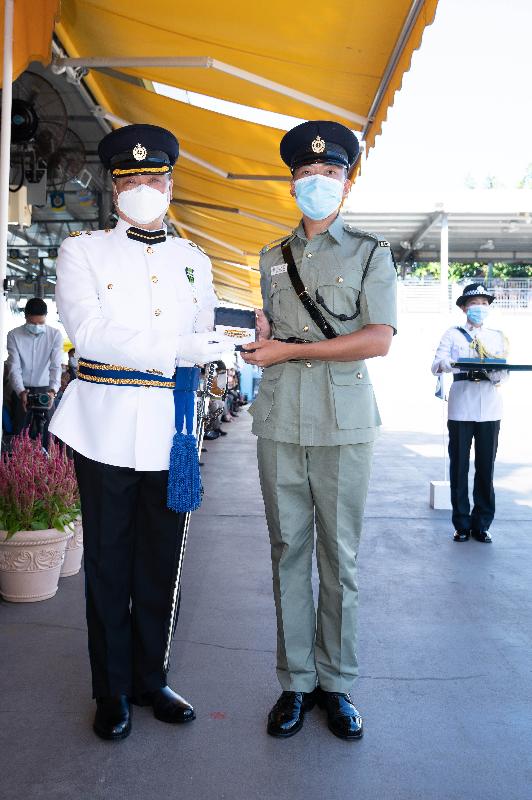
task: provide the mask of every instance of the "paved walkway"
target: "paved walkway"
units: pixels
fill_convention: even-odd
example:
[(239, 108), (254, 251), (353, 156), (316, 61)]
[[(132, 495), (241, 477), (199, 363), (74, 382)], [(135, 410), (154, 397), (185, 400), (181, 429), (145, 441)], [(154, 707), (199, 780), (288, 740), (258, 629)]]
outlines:
[(196, 704), (198, 719), (190, 725), (174, 728), (155, 721), (148, 709), (135, 707), (133, 733), (124, 743), (102, 743), (91, 731), (92, 714), (84, 618), (82, 575), (62, 580), (57, 597), (39, 604), (0, 604), (0, 667), (3, 691), (0, 714), (0, 780), (3, 796), (12, 800), (222, 800), (346, 800), (531, 800), (532, 690), (531, 686), (532, 596), (532, 509), (522, 493), (501, 488), (493, 546), (450, 541), (449, 513), (428, 509), (428, 479), (435, 477), (433, 452), (442, 438), (421, 433), (385, 431), (378, 441), (360, 561), (360, 678), (354, 694), (366, 721), (365, 739), (349, 744), (330, 735), (322, 711), (311, 711), (300, 734), (286, 742), (272, 739), (265, 734), (265, 715), (279, 692), (274, 671), (274, 621), (268, 545), (249, 419), (242, 413), (223, 440), (208, 443), (205, 471), (206, 501), (194, 518), (185, 565), (183, 605), (171, 670), (171, 684)]

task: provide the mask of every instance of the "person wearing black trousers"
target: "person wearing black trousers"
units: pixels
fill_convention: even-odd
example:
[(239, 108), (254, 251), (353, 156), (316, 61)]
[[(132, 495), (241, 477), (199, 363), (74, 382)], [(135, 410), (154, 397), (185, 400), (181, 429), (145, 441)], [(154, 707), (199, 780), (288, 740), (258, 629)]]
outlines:
[[(501, 331), (485, 327), (484, 323), (494, 298), (480, 282), (467, 285), (456, 302), (465, 315), (464, 324), (450, 328), (444, 333), (436, 352), (432, 367), (433, 374), (448, 372), (454, 373), (448, 401), (448, 424), (452, 520), (455, 530), (453, 537), (455, 542), (465, 542), (471, 537), (482, 543), (492, 543), (489, 529), (495, 514), (495, 496), (493, 484), (494, 469), (502, 411), (502, 402), (498, 388), (508, 378), (508, 371), (503, 369), (494, 371), (479, 370), (461, 372), (450, 365), (460, 358), (505, 358), (508, 350), (507, 339)], [(474, 439), (475, 445), (475, 473), (473, 489), (473, 508), (470, 507), (468, 481), (471, 445)]]
[[(194, 707), (167, 685), (168, 644), (176, 618), (172, 613), (174, 588), (184, 529), (185, 510), (175, 501), (193, 473), (193, 448), (182, 448), (182, 440), (192, 445), (195, 378), (199, 372), (193, 365), (217, 360), (227, 348), (212, 332), (216, 302), (210, 260), (195, 243), (169, 235), (163, 221), (172, 196), (172, 168), (178, 156), (178, 142), (170, 131), (151, 125), (129, 125), (105, 136), (98, 149), (103, 165), (111, 171), (114, 201), (119, 219), (114, 230), (73, 232), (60, 247), (57, 265), (57, 306), (66, 330), (79, 356), (76, 379), (70, 382), (52, 420), (50, 431), (72, 448), (80, 491), (85, 553), (86, 607), (93, 696), (97, 702), (93, 729), (102, 739), (119, 740), (129, 735), (131, 728), (130, 702), (152, 707), (155, 718), (167, 723), (185, 723), (195, 719)], [(171, 468), (178, 461), (180, 469)]]

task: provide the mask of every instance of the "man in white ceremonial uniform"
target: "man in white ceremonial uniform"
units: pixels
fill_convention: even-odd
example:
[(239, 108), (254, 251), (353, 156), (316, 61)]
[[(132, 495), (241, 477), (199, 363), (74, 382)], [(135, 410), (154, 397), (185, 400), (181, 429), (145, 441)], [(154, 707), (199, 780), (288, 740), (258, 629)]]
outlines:
[(187, 240), (167, 236), (163, 220), (172, 196), (171, 170), (178, 156), (178, 142), (170, 132), (152, 125), (131, 125), (109, 133), (99, 145), (99, 156), (112, 175), (114, 200), (119, 219), (115, 229), (74, 234), (61, 245), (57, 266), (57, 303), (60, 316), (79, 357), (78, 378), (69, 384), (49, 430), (73, 448), (81, 497), (84, 537), (88, 634), (94, 696), (97, 702), (94, 731), (104, 739), (124, 739), (131, 730), (130, 701), (153, 706), (155, 717), (166, 722), (187, 722), (195, 718), (193, 707), (168, 687), (163, 662), (169, 633), (171, 604), (185, 515), (167, 507), (170, 496), (169, 477), (170, 455), (174, 434), (191, 433), (195, 383), (182, 389), (189, 411), (187, 418), (178, 415), (176, 399), (180, 376), (195, 377), (193, 366), (219, 359), (226, 348), (212, 332), (215, 299), (210, 260), (199, 247)]
[[(505, 358), (508, 350), (507, 339), (501, 331), (485, 327), (484, 323), (494, 298), (480, 282), (465, 286), (463, 293), (456, 301), (466, 317), (463, 325), (450, 327), (444, 334), (436, 351), (432, 367), (433, 374), (448, 372), (454, 373), (448, 400), (448, 423), (452, 519), (455, 530), (453, 537), (456, 542), (466, 542), (471, 536), (482, 543), (491, 543), (492, 539), (488, 531), (495, 515), (495, 499), (493, 478), (502, 410), (502, 400), (498, 388), (508, 377), (508, 372), (501, 364), (501, 370), (481, 370), (462, 371), (450, 365), (462, 358)], [(473, 509), (470, 508), (468, 485), (470, 454), (473, 438), (475, 442), (475, 472), (473, 492)]]

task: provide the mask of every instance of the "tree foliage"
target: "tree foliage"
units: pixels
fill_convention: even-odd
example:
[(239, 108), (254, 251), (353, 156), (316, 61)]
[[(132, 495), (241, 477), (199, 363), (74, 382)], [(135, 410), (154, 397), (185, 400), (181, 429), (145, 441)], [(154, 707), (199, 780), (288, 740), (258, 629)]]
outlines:
[[(502, 279), (517, 278), (532, 278), (532, 265), (521, 263), (510, 263), (497, 262), (493, 263), (490, 276), (488, 276), (488, 264), (481, 262), (462, 263), (458, 262), (449, 262), (449, 276), (450, 280), (457, 282), (467, 278), (477, 278), (485, 280), (489, 277)], [(410, 274), (416, 277), (432, 277), (440, 279), (440, 262), (427, 262), (414, 264)]]

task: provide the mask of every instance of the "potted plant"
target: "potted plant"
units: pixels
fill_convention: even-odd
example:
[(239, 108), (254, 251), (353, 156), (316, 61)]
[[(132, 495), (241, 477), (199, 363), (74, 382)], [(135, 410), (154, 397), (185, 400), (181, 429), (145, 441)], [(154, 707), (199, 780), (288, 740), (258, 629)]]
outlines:
[(83, 535), (82, 522), (80, 516), (73, 521), (71, 525), (73, 532), (72, 537), (67, 540), (64, 559), (60, 572), (60, 578), (76, 575), (80, 571), (83, 552)]
[(0, 593), (6, 601), (29, 602), (47, 599), (56, 593), (67, 542), (73, 535), (73, 524), (80, 514), (79, 495), (72, 462), (55, 441), (51, 440), (46, 453), (39, 439), (32, 440), (27, 431), (13, 439), (11, 452), (2, 454), (0, 461)]

